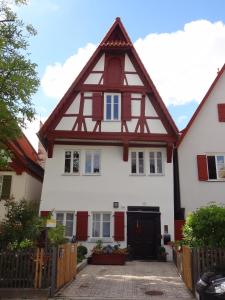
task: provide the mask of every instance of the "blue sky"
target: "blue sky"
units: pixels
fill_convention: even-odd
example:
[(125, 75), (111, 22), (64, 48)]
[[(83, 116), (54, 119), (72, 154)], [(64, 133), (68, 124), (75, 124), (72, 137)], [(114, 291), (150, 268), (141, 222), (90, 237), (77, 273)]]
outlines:
[[(71, 82), (76, 76), (95, 48), (104, 36), (117, 16), (121, 17), (123, 23), (151, 77), (180, 130), (185, 126), (215, 77), (217, 68), (221, 68), (225, 60), (225, 0), (159, 0), (155, 1), (149, 0), (116, 0), (112, 1), (102, 0), (30, 0), (29, 5), (18, 8), (18, 14), (27, 23), (31, 23), (38, 30), (38, 35), (30, 40), (31, 61), (38, 63), (39, 76), (42, 82), (38, 92), (33, 98), (37, 114), (44, 119), (49, 115)], [(70, 77), (66, 80), (61, 76), (70, 72)], [(59, 84), (62, 84), (61, 90), (57, 92)], [(30, 131), (34, 130), (31, 124)]]

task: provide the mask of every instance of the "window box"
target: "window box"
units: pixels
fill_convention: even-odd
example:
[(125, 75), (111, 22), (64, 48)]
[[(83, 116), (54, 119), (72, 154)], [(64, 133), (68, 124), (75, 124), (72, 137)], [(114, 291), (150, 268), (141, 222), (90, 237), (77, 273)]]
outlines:
[(90, 263), (96, 265), (124, 265), (125, 263), (126, 258), (126, 254), (122, 253), (117, 253), (107, 254), (103, 253), (97, 254), (98, 253), (93, 253), (90, 260)]

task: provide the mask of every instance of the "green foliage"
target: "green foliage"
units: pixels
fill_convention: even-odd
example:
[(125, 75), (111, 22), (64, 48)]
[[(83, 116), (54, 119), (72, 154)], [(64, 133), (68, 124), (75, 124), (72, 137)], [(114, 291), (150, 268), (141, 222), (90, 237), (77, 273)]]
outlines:
[(86, 247), (80, 244), (79, 246), (78, 244), (77, 251), (77, 261), (78, 263), (82, 262), (82, 261), (85, 257), (85, 256), (87, 253), (88, 252)]
[[(12, 1), (0, 0), (0, 150), (3, 149), (5, 140), (15, 138), (20, 135), (20, 128), (26, 127), (26, 121), (33, 121), (35, 112), (31, 100), (32, 96), (36, 92), (39, 85), (39, 80), (37, 76), (36, 65), (30, 61), (28, 50), (29, 45), (28, 41), (30, 37), (34, 36), (36, 33), (35, 29), (30, 25), (25, 25), (22, 20), (18, 19), (16, 13), (12, 11), (10, 4), (17, 5), (22, 4), (26, 4), (26, 0), (18, 0)], [(0, 164), (4, 164), (4, 158), (2, 158), (2, 152), (0, 151)]]
[(213, 204), (208, 206), (204, 207), (198, 209), (187, 217), (186, 222), (183, 229), (184, 237), (184, 243), (191, 247), (202, 247), (206, 246), (211, 247), (225, 247), (225, 207)]
[(65, 229), (63, 225), (59, 224), (56, 224), (58, 225), (54, 228), (49, 228), (48, 231), (48, 238), (51, 244), (55, 245), (59, 245), (65, 243), (66, 241), (65, 237), (64, 236), (64, 231)]
[(10, 243), (8, 244), (8, 248), (11, 250), (19, 250), (30, 248), (34, 246), (34, 242), (28, 239), (25, 239), (20, 242), (16, 241), (12, 243)]
[(103, 245), (103, 241), (101, 240), (97, 240), (95, 248), (100, 250), (101, 248), (102, 250)]
[(1, 226), (1, 230), (0, 241), (10, 244), (18, 245), (18, 247), (23, 247), (29, 242), (27, 241), (35, 242), (40, 233), (44, 226), (44, 222), (38, 215), (38, 205), (34, 202), (28, 202), (24, 200), (20, 201), (21, 202), (16, 202), (12, 200), (5, 201), (6, 215), (6, 219), (2, 222)]

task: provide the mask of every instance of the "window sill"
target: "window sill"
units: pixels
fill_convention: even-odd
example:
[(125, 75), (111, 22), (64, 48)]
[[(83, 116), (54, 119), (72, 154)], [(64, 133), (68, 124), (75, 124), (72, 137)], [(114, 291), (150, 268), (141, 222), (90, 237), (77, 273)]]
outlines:
[(157, 176), (155, 177), (160, 176), (165, 176), (165, 174), (163, 173), (159, 174), (155, 173), (157, 174), (148, 174), (148, 176), (154, 176), (152, 177)]
[(93, 243), (98, 243), (96, 242), (100, 240), (104, 243), (113, 243), (113, 239), (111, 238), (104, 238), (100, 237), (96, 238), (98, 237), (94, 238), (92, 237), (88, 239), (88, 242)]
[(121, 122), (121, 120), (103, 120), (103, 122)]
[(206, 180), (206, 182), (225, 182), (225, 179), (208, 179), (210, 180)]
[(101, 174), (99, 173), (92, 173), (88, 174), (85, 173), (81, 175), (84, 176), (101, 176)]
[(65, 176), (80, 176), (80, 173), (63, 173), (60, 175)]
[(143, 177), (147, 175), (145, 174), (131, 174), (133, 173), (129, 174), (129, 176), (134, 177), (132, 176), (137, 177)]

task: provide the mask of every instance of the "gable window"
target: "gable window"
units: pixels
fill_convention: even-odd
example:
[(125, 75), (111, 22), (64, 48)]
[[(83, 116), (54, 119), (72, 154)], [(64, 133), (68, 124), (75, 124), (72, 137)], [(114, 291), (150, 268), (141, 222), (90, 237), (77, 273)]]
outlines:
[(101, 238), (109, 238), (111, 235), (111, 214), (109, 213), (97, 213), (97, 212), (92, 214), (92, 237)]
[(121, 96), (120, 94), (110, 93), (105, 93), (104, 96), (104, 119), (107, 121), (118, 121), (120, 120), (121, 110)]
[(162, 160), (162, 152), (151, 152), (153, 151), (149, 152), (149, 168), (150, 168), (149, 170), (150, 174), (161, 174), (163, 173)]
[(132, 151), (131, 154), (131, 173), (139, 175), (144, 174), (144, 152), (142, 151)]
[(57, 224), (60, 224), (64, 226), (65, 228), (65, 236), (68, 237), (72, 237), (74, 234), (74, 213), (72, 212), (56, 212), (56, 220)]
[(86, 151), (85, 156), (85, 174), (100, 174), (100, 152), (99, 150), (95, 150), (93, 151)]
[(209, 179), (213, 180), (220, 179), (225, 179), (225, 156), (223, 155), (208, 155), (207, 157), (208, 171), (208, 175)]
[(65, 159), (64, 172), (70, 174), (77, 174), (79, 173), (80, 155), (79, 151), (65, 151)]

